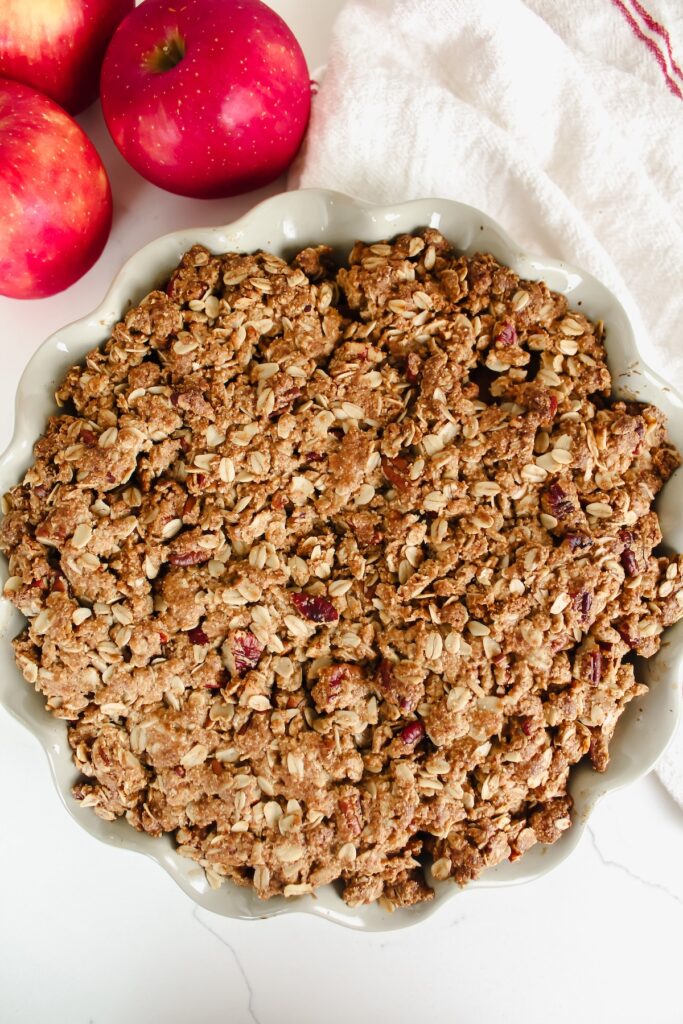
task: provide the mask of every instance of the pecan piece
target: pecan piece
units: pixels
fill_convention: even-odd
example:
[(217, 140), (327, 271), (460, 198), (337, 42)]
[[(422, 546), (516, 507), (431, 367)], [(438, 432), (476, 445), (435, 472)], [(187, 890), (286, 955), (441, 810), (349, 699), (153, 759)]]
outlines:
[(381, 461), (381, 467), (385, 476), (392, 485), (400, 492), (404, 493), (410, 489), (411, 482), (409, 476), (410, 465), (408, 461), (405, 457), (399, 456), (393, 459), (389, 459), (384, 456)]
[(211, 557), (210, 553), (202, 550), (173, 552), (169, 554), (168, 561), (174, 565), (183, 567), (197, 565), (207, 562)]

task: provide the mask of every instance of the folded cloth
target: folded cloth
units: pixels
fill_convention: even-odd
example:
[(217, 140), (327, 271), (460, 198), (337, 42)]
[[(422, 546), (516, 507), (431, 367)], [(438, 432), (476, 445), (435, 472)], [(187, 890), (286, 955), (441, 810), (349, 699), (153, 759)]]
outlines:
[[(575, 263), (594, 274), (619, 296), (634, 323), (644, 358), (683, 390), (683, 70), (683, 4), (678, 0), (579, 0), (568, 4), (539, 0), (349, 0), (336, 22), (328, 65), (314, 108), (306, 144), (290, 176), (291, 187), (326, 187), (372, 201), (387, 202), (426, 196), (451, 197), (481, 208), (499, 222), (525, 249)], [(683, 732), (660, 766), (660, 776), (683, 807)]]

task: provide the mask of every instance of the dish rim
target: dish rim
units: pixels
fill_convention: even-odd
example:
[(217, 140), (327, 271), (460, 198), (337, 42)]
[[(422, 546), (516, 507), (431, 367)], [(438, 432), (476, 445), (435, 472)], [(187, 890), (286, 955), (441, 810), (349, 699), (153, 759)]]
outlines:
[[(678, 406), (683, 424), (683, 397), (644, 362), (630, 318), (621, 302), (593, 276), (564, 261), (528, 254), (491, 218), (476, 208), (451, 200), (426, 198), (380, 206), (327, 190), (307, 189), (275, 195), (260, 202), (237, 220), (222, 226), (183, 229), (165, 234), (132, 254), (118, 271), (100, 304), (90, 313), (54, 331), (33, 354), (20, 378), (14, 405), (14, 425), (11, 440), (0, 458), (0, 490), (5, 491), (30, 460), (38, 417), (32, 404), (37, 398), (44, 400), (40, 416), (44, 425), (49, 397), (46, 387), (54, 388), (52, 375), (46, 380), (44, 368), (62, 363), (61, 373), (72, 361), (69, 337), (79, 333), (90, 338), (84, 352), (105, 340), (113, 324), (159, 280), (159, 273), (145, 270), (155, 259), (198, 243), (220, 252), (209, 240), (221, 237), (248, 237), (256, 221), (271, 221), (281, 229), (281, 251), (287, 239), (297, 245), (297, 228), (292, 219), (308, 206), (326, 217), (324, 229), (333, 228), (337, 215), (352, 214), (371, 225), (387, 227), (414, 211), (413, 227), (424, 226), (424, 218), (418, 211), (432, 210), (432, 217), (452, 216), (494, 238), (507, 257), (498, 257), (519, 272), (520, 266), (534, 272), (536, 279), (558, 276), (573, 283), (570, 292), (582, 287), (592, 290), (613, 309), (624, 338), (605, 342), (609, 357), (613, 345), (634, 356), (632, 368), (618, 375), (620, 379), (634, 373), (670, 399), (668, 404)], [(14, 680), (41, 703), (15, 667), (11, 683), (0, 673), (0, 704), (38, 740), (47, 756), (54, 785), (67, 811), (85, 830), (103, 842), (147, 855), (160, 864), (189, 897), (203, 908), (232, 918), (261, 920), (285, 913), (306, 913), (349, 927), (382, 932), (410, 926), (435, 914), (461, 891), (452, 882), (440, 884), (433, 902), (377, 918), (376, 907), (347, 908), (337, 896), (322, 901), (309, 896), (287, 901), (281, 898), (260, 904), (256, 911), (244, 912), (245, 903), (236, 897), (244, 891), (227, 882), (218, 893), (190, 877), (191, 872), (179, 867), (185, 863), (165, 842), (138, 833), (121, 820), (130, 835), (119, 834), (73, 800), (64, 782), (64, 758), (71, 755), (65, 742), (66, 724), (40, 711), (47, 723), (37, 722), (34, 700), (13, 694)], [(623, 776), (592, 773), (595, 779), (583, 811), (558, 843), (541, 851), (535, 871), (522, 858), (504, 878), (496, 867), (468, 886), (466, 891), (523, 883), (537, 879), (563, 862), (579, 842), (593, 809), (604, 796), (645, 775), (670, 742), (683, 706), (683, 697), (677, 684), (672, 689), (670, 726), (655, 749)], [(679, 630), (674, 663), (662, 672), (658, 687), (665, 685), (671, 673), (679, 676), (683, 659), (683, 631)], [(4, 619), (0, 618), (1, 635), (6, 639), (11, 618), (19, 622), (4, 596), (0, 601)], [(218, 906), (215, 897), (229, 887), (235, 895), (233, 910)], [(633, 391), (632, 382), (621, 381), (620, 391)], [(2, 557), (1, 580), (6, 579), (6, 560)], [(54, 732), (60, 726), (64, 732), (61, 745)], [(94, 333), (101, 333), (100, 342), (91, 340)], [(380, 232), (374, 240), (392, 235)], [(2, 642), (2, 658), (9, 644)], [(145, 289), (133, 286), (141, 280)]]

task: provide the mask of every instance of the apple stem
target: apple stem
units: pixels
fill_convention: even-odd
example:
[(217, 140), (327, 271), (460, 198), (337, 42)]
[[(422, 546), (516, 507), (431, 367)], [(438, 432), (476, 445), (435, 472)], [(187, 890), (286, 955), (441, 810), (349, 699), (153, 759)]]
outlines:
[(145, 62), (148, 68), (154, 72), (163, 73), (172, 69), (181, 62), (185, 54), (185, 42), (177, 29), (171, 32), (163, 43), (157, 45), (148, 56)]

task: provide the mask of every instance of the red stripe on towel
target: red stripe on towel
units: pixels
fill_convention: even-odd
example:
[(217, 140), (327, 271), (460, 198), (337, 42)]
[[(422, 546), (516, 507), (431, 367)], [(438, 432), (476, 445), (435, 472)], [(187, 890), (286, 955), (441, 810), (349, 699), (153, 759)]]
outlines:
[(640, 15), (648, 28), (654, 33), (660, 36), (664, 41), (668, 55), (670, 65), (674, 73), (683, 80), (683, 72), (677, 63), (674, 57), (670, 36), (668, 30), (655, 19), (652, 16), (637, 0), (632, 0), (633, 6)]
[(665, 78), (668, 87), (671, 92), (680, 99), (683, 99), (683, 93), (677, 83), (670, 75), (663, 54), (654, 41), (644, 33), (632, 14), (621, 0), (611, 0), (612, 4), (621, 12), (626, 19), (635, 35), (644, 42), (655, 58)]

